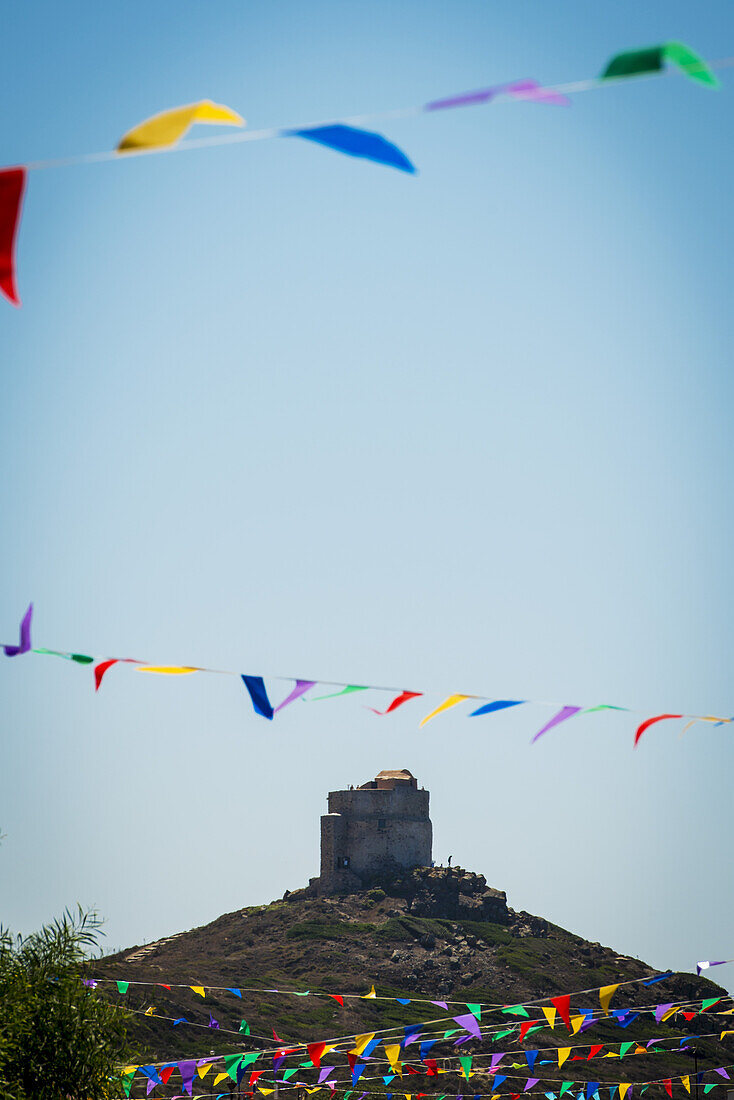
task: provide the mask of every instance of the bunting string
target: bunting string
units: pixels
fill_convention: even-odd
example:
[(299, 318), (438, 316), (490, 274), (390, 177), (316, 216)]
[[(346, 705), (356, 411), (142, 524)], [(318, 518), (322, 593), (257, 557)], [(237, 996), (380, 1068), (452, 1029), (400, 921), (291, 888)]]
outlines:
[[(166, 109), (132, 127), (117, 143), (116, 149), (29, 162), (0, 169), (0, 291), (13, 305), (20, 306), (15, 273), (15, 246), (21, 215), (27, 173), (58, 167), (96, 163), (127, 157), (278, 138), (296, 138), (315, 143), (338, 153), (393, 168), (414, 176), (416, 168), (404, 152), (382, 135), (362, 128), (366, 124), (397, 119), (508, 100), (568, 106), (570, 96), (629, 79), (641, 79), (677, 71), (703, 87), (718, 88), (719, 82), (713, 72), (734, 65), (734, 56), (708, 62), (683, 43), (671, 41), (658, 45), (615, 54), (597, 78), (544, 86), (534, 80), (524, 79), (458, 94), (409, 107), (346, 117), (332, 121), (245, 131), (246, 120), (233, 108), (207, 100)], [(202, 124), (235, 127), (239, 132), (183, 141), (192, 126)]]
[[(299, 699), (303, 702), (314, 702), (371, 691), (394, 696), (383, 711), (370, 705), (367, 709), (378, 716), (384, 717), (424, 696), (426, 692), (401, 688), (276, 675), (268, 676), (268, 680), (293, 685), (283, 699), (273, 707), (263, 676), (193, 665), (153, 664), (135, 658), (101, 657), (75, 652), (32, 646), (31, 629), (33, 606), (31, 602), (21, 622), (19, 644), (6, 644), (2, 647), (6, 656), (13, 657), (30, 653), (57, 657), (82, 666), (92, 666), (95, 691), (99, 691), (105, 676), (115, 666), (134, 666), (136, 672), (168, 676), (185, 676), (197, 673), (232, 676), (241, 680), (250, 698), (255, 714), (272, 721), (276, 714)], [(520, 706), (534, 705), (554, 708), (556, 712), (531, 739), (532, 744), (573, 717), (605, 711), (616, 711), (641, 716), (643, 712), (613, 704), (597, 704), (585, 707), (530, 699), (518, 700), (499, 699), (477, 694), (452, 693), (428, 713), (420, 722), (421, 727), (442, 713), (468, 702), (471, 708), (467, 716), (473, 718), (485, 716)], [(665, 720), (682, 719), (689, 725), (698, 722), (719, 725), (732, 723), (733, 717), (666, 712), (646, 718), (637, 725), (634, 738), (635, 748), (648, 728)], [(337, 688), (324, 695), (310, 696), (312, 688)], [(708, 966), (721, 964), (708, 962)]]

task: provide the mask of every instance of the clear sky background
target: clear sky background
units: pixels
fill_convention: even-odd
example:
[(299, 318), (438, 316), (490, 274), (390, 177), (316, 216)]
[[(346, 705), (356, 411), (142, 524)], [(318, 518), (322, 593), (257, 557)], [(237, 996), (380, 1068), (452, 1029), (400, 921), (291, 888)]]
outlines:
[[(106, 917), (109, 948), (151, 940), (304, 885), (318, 870), (318, 829), (328, 790), (367, 780), (383, 767), (408, 767), (430, 791), (436, 855), (482, 873), (511, 903), (658, 966), (691, 969), (699, 958), (733, 957), (731, 843), (732, 728), (660, 724), (632, 751), (635, 716), (605, 713), (576, 718), (531, 749), (529, 739), (552, 712), (541, 706), (470, 722), (463, 707), (418, 730), (427, 707), (451, 691), (659, 711), (734, 714), (732, 598), (732, 119), (734, 70), (722, 70), (723, 90), (712, 93), (678, 76), (618, 85), (576, 96), (570, 109), (512, 103), (398, 120), (379, 126), (420, 168), (415, 178), (290, 138), (32, 173), (17, 249), (22, 311), (0, 302), (3, 541), (0, 634), (11, 642), (29, 598), (36, 600), (35, 644), (84, 652), (332, 680), (393, 684), (431, 693), (387, 720), (369, 714), (366, 697), (294, 705), (272, 724), (257, 717), (236, 678), (153, 678), (115, 667), (95, 697), (91, 670), (40, 656), (1, 661), (0, 918), (26, 932), (78, 901)], [(242, 112), (251, 126), (290, 125), (398, 107), (511, 79), (559, 82), (596, 76), (613, 52), (676, 37), (711, 59), (734, 55), (734, 19), (730, 2), (541, 0), (282, 0), (61, 5), (45, 1), (4, 10), (2, 161), (8, 164), (109, 148), (147, 114), (206, 96)]]

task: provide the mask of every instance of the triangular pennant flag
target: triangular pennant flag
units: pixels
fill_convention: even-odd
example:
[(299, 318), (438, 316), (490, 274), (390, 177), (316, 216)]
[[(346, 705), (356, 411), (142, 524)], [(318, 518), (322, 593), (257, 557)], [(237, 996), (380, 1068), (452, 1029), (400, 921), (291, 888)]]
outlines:
[(662, 1082), (663, 1086), (669, 1097), (672, 1097), (672, 1081), (669, 1077), (668, 1079), (663, 1079)]
[(94, 667), (95, 691), (98, 691), (106, 671), (115, 664), (118, 663), (118, 659), (109, 659), (99, 663)]
[(559, 1097), (563, 1097), (564, 1093), (568, 1091), (569, 1089), (573, 1087), (573, 1081), (562, 1081), (561, 1088), (559, 1093)]
[(587, 1055), (587, 1060), (591, 1060), (596, 1057), (603, 1048), (603, 1044), (597, 1044), (592, 1046), (591, 1044), (588, 1056)]
[(116, 981), (118, 992), (122, 994), (126, 993), (129, 987), (129, 982), (120, 980)]
[(420, 727), (425, 726), (428, 722), (439, 714), (455, 706), (465, 700), (472, 697), (468, 695), (454, 694), (448, 697), (437, 707), (419, 722)]
[(636, 747), (643, 734), (654, 724), (663, 720), (681, 718), (682, 714), (670, 714), (666, 713), (648, 719), (642, 722), (638, 727), (635, 734), (634, 745)]
[(556, 1008), (551, 1006), (552, 1007), (543, 1007), (542, 1010), (551, 1029), (554, 1030), (557, 1011)]
[(206, 992), (204, 987), (200, 986), (189, 986), (192, 990), (203, 998), (205, 998)]
[(182, 1088), (191, 1095), (192, 1091), (193, 1078), (196, 1071), (196, 1062), (193, 1060), (187, 1060), (178, 1063), (178, 1069), (182, 1079)]
[(572, 1047), (563, 1047), (558, 1049), (558, 1066), (560, 1070), (564, 1063), (568, 1058), (571, 1053)]
[(718, 1003), (723, 999), (719, 997), (720, 998), (710, 998), (702, 1000), (702, 1011), (704, 1012)]
[(521, 1044), (532, 1029), (533, 1029), (535, 1022), (531, 1020), (523, 1022), (520, 1026), (518, 1040)]
[(377, 995), (374, 984), (371, 988), (367, 994), (363, 995), (361, 999), (375, 999)]
[(481, 716), (519, 705), (524, 701), (506, 700), (497, 700), (483, 705), (470, 713), (469, 717)]
[[(15, 269), (15, 243), (21, 215), (22, 203), (26, 180), (26, 170), (23, 166), (0, 170), (0, 290), (11, 303), (17, 306), (21, 304), (17, 291)], [(4, 647), (7, 656), (28, 651), (24, 649), (13, 647)], [(17, 653), (9, 653), (7, 649), (15, 649)]]
[(609, 1014), (609, 1009), (611, 998), (619, 987), (619, 983), (602, 987), (599, 991), (599, 997), (602, 1010), (606, 1016)]
[(587, 1018), (585, 1014), (577, 1014), (571, 1018), (571, 1029), (573, 1034), (577, 1034)]
[(557, 1010), (569, 1031), (571, 1030), (570, 1013), (570, 995), (567, 994), (551, 999), (551, 1003)]
[(529, 1077), (524, 1087), (523, 1091), (526, 1092), (534, 1086), (534, 1085), (538, 1083), (538, 1078)]
[(400, 1044), (384, 1045), (385, 1054), (392, 1070), (396, 1073), (400, 1072), (399, 1067), (399, 1061), (401, 1052), (401, 1048)]
[(681, 1076), (680, 1080), (683, 1086), (689, 1094), (691, 1090), (690, 1085), (690, 1075), (684, 1075), (686, 1076)]
[(512, 1006), (504, 1006), (501, 1011), (505, 1014), (527, 1017), (529, 1016), (527, 1009), (522, 1005), (516, 1005)]
[(245, 685), (250, 695), (255, 712), (267, 719), (272, 720), (274, 712), (267, 695), (263, 678), (258, 676), (249, 676), (242, 673), (241, 678)]
[[(209, 1071), (213, 1068), (213, 1064), (210, 1062), (205, 1063), (207, 1064), (197, 1066), (197, 1071), (200, 1079), (203, 1079)], [(226, 1063), (226, 1057), (225, 1059), (225, 1065)]]
[(343, 1007), (344, 1003), (343, 996), (331, 994), (327, 996), (336, 1001), (339, 1005)]
[(334, 698), (352, 693), (369, 689), (369, 686), (355, 685), (347, 685), (336, 692), (316, 697), (311, 701), (319, 701)]
[(413, 174), (415, 169), (411, 162), (400, 149), (379, 134), (372, 132), (341, 124), (293, 130), (282, 131), (283, 135), (304, 138), (350, 156), (365, 159), (401, 170)]
[(657, 1006), (655, 1010), (655, 1018), (657, 1023), (661, 1023), (667, 1016), (673, 1005), (672, 1003), (665, 1003)]
[(459, 1058), (459, 1061), (462, 1067), (462, 1075), (468, 1080), (471, 1074), (472, 1056), (464, 1056)]
[(471, 1013), (475, 1016), (477, 1020), (481, 1020), (481, 1004), (477, 1003), (467, 1003), (467, 1007)]
[(459, 1025), (461, 1027), (475, 1037), (481, 1039), (481, 1032), (476, 1018), (471, 1012), (462, 1016), (458, 1016), (453, 1018)]
[[(5, 656), (10, 657), (27, 653), (31, 650), (31, 624), (34, 604), (30, 603), (21, 621), (19, 631), (19, 645), (10, 644), (2, 646)], [(4, 212), (3, 208), (4, 196), (3, 192), (5, 172), (0, 172), (0, 290), (4, 290), (3, 275), (3, 257), (2, 253), (3, 243), (3, 222)]]
[(242, 1019), (238, 1031), (248, 1036), (250, 1033), (250, 1029), (249, 1025), (245, 1019)]
[(297, 679), (294, 687), (284, 700), (273, 709), (275, 714), (298, 699), (307, 691), (316, 684), (316, 681), (305, 680)]
[(226, 106), (216, 104), (209, 100), (202, 101), (167, 110), (150, 117), (126, 133), (117, 146), (117, 152), (146, 148), (156, 148), (175, 145), (195, 122), (225, 125), (245, 126), (244, 118)]
[[(375, 708), (369, 708), (374, 713), (381, 716), (387, 715), (393, 712), (407, 702), (416, 697), (420, 697), (423, 693), (408, 691), (407, 690), (402, 692), (393, 699), (385, 710), (381, 711)], [(408, 1000), (404, 1003), (410, 1003)]]
[(598, 1082), (588, 1081), (586, 1084), (586, 1096), (587, 1100), (590, 1100), (590, 1098), (598, 1094), (599, 1084)]
[(534, 743), (543, 735), (559, 724), (577, 714), (583, 708), (576, 706), (563, 706), (532, 738), (531, 743)]
[(529, 1070), (532, 1072), (539, 1054), (538, 1050), (525, 1050), (525, 1056)]
[(322, 1042), (307, 1045), (307, 1051), (312, 1063), (314, 1067), (319, 1068), (321, 1063), (321, 1058), (326, 1048), (326, 1043)]
[(368, 1045), (374, 1038), (374, 1033), (355, 1035), (354, 1046), (349, 1053), (357, 1057), (362, 1055)]
[(620, 1044), (619, 1055), (621, 1060), (635, 1044), (634, 1041), (631, 1041)]
[(240, 989), (231, 987), (228, 987), (228, 991), (232, 993), (236, 996), (241, 999), (242, 998), (242, 994)]

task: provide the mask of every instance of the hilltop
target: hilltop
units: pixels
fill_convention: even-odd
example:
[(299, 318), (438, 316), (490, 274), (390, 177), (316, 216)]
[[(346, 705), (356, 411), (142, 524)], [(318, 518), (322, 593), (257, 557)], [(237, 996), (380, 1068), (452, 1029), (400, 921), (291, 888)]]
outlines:
[[(313, 888), (287, 893), (280, 901), (227, 914), (205, 926), (109, 956), (94, 966), (95, 976), (160, 983), (365, 993), (374, 981), (380, 994), (511, 1004), (653, 975), (645, 963), (579, 937), (539, 917), (510, 909), (503, 892), (487, 887), (484, 877), (461, 869), (423, 868), (385, 879), (357, 892), (319, 898)], [(204, 1001), (189, 989), (141, 989), (132, 985), (123, 1000), (138, 1010), (154, 1005), (156, 1013), (207, 1024), (210, 1012), (224, 1028), (237, 1030), (244, 1017), (251, 1028), (250, 1048), (273, 1048), (272, 1029), (287, 1043), (369, 1031), (426, 1019), (425, 1006), (358, 1000), (339, 1005), (331, 999), (244, 992), (241, 1000), (227, 992), (208, 993)], [(138, 1016), (137, 1035), (141, 1054), (161, 1060), (243, 1049), (238, 1037)], [(613, 1007), (728, 995), (707, 979), (679, 975), (653, 986), (618, 990)], [(679, 1023), (656, 1025), (652, 1017), (646, 1017), (624, 1030), (607, 1021), (595, 1026), (588, 1041), (616, 1043), (635, 1038), (686, 1035)], [(691, 1073), (693, 1064), (686, 1055), (649, 1054), (624, 1065), (627, 1079), (640, 1080)], [(734, 1060), (718, 1042), (697, 1041), (701, 1066), (725, 1065)], [(585, 1036), (569, 1037), (565, 1028), (544, 1031), (533, 1043), (546, 1047), (585, 1042)], [(603, 1081), (620, 1079), (619, 1061), (595, 1061), (582, 1075)], [(697, 1016), (684, 1026), (688, 1032), (708, 1033), (723, 1027), (714, 1017)], [(588, 1006), (598, 1007), (598, 999), (589, 994)]]

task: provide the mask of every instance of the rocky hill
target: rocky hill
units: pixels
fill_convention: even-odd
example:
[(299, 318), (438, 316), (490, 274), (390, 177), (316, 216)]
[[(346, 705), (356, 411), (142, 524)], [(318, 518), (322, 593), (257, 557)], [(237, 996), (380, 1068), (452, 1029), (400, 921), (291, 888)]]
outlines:
[[(237, 1050), (273, 1047), (272, 1028), (285, 1043), (361, 1033), (422, 1020), (428, 1007), (367, 1000), (345, 1001), (343, 1008), (333, 999), (244, 992), (241, 1000), (227, 992), (208, 993), (205, 1000), (176, 984), (363, 993), (374, 983), (379, 994), (510, 1004), (652, 975), (645, 963), (578, 937), (538, 917), (508, 908), (504, 893), (487, 887), (484, 877), (461, 869), (425, 868), (384, 880), (358, 893), (318, 898), (312, 888), (289, 893), (272, 904), (227, 914), (205, 926), (111, 956), (94, 966), (95, 976), (172, 985), (172, 991), (131, 986), (120, 1000), (139, 1011), (155, 1005), (155, 1013), (200, 1024), (203, 1028), (138, 1016), (137, 1035), (141, 1058), (176, 1059)], [(724, 1028), (720, 1017), (702, 1015), (668, 1026), (646, 1016), (623, 1030), (607, 1020), (594, 1026), (587, 1044), (710, 1033)], [(707, 979), (677, 975), (650, 988), (635, 986), (617, 991), (614, 1007), (722, 996), (727, 993)], [(623, 1079), (635, 1081), (692, 1073), (693, 1065), (687, 1054), (652, 1053), (625, 1061)], [(565, 1069), (570, 1078), (620, 1081), (620, 1062), (612, 1058)], [(734, 1063), (732, 1047), (709, 1039), (696, 1041), (700, 1067)], [(570, 1037), (564, 1027), (537, 1033), (530, 1045), (546, 1048), (583, 1043), (587, 1036)], [(430, 1081), (411, 1076), (408, 1091), (436, 1092)], [(224, 1029), (237, 1030), (243, 1017), (250, 1027), (250, 1038), (242, 1041)], [(595, 994), (577, 999), (579, 1007), (599, 1007)], [(221, 1024), (219, 1033), (206, 1029), (210, 1014)], [(448, 1078), (440, 1078), (443, 1090), (450, 1092)], [(472, 1081), (471, 1092), (484, 1091)], [(476, 1043), (474, 1054), (486, 1048)]]

